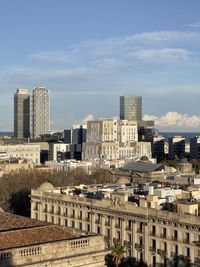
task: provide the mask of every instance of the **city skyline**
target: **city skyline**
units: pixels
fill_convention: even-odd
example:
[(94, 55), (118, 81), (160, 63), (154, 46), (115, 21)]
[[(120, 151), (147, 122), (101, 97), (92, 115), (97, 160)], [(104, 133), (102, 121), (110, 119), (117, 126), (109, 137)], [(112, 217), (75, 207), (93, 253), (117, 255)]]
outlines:
[(170, 3), (157, 1), (151, 2), (143, 0), (139, 2), (133, 1), (106, 1), (96, 2), (89, 0), (83, 1), (59, 1), (59, 6), (56, 1), (47, 1), (28, 3), (23, 0), (16, 2), (7, 1), (1, 4), (0, 20), (4, 26), (1, 30), (2, 41), (1, 46), (0, 89), (1, 94), (0, 105), (0, 131), (11, 131), (13, 127), (13, 103), (11, 99), (15, 88), (33, 88), (37, 84), (43, 84), (50, 89), (52, 98), (51, 111), (51, 129), (64, 129), (70, 127), (73, 123), (82, 122), (86, 117), (105, 118), (119, 116), (119, 95), (141, 95), (143, 99), (143, 118), (148, 119), (155, 119), (159, 130), (184, 131), (200, 131), (200, 115), (198, 105), (198, 98), (200, 90), (199, 69), (200, 17), (198, 12), (200, 5), (199, 1), (177, 0)]

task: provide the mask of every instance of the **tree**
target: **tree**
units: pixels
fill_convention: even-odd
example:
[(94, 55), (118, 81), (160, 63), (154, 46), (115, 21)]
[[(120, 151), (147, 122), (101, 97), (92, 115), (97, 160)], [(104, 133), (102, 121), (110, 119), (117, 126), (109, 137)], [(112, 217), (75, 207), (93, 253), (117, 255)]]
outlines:
[(120, 243), (115, 243), (111, 248), (111, 254), (113, 255), (113, 259), (116, 267), (118, 267), (122, 260), (126, 251), (125, 247), (121, 245), (123, 244)]

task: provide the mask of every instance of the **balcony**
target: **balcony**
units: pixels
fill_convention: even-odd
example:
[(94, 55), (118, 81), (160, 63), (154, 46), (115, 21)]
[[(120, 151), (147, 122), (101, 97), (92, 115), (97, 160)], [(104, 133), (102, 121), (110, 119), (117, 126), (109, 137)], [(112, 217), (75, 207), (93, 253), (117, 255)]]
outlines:
[(143, 234), (143, 229), (138, 228), (137, 231), (138, 234)]
[(100, 224), (100, 219), (96, 219), (95, 222), (96, 224)]
[(113, 238), (113, 243), (116, 244), (121, 243), (121, 240), (117, 238)]
[(184, 262), (188, 262), (187, 263), (191, 261), (191, 258), (188, 256), (182, 255), (180, 255), (178, 256), (179, 260), (180, 260)]
[(115, 224), (115, 228), (120, 228), (120, 224), (116, 223), (118, 224)]
[(131, 231), (131, 227), (130, 226), (126, 226), (126, 228), (124, 228), (128, 231)]
[(143, 250), (144, 246), (145, 245), (141, 244), (136, 243), (135, 246), (135, 248), (136, 250), (141, 252)]
[(150, 252), (153, 254), (157, 253), (156, 252), (156, 247), (150, 247)]
[(178, 253), (174, 252), (171, 252), (171, 257), (176, 258), (178, 257)]
[(167, 255), (167, 251), (166, 250), (158, 249), (157, 250), (157, 255), (158, 253), (161, 257), (165, 258)]
[(89, 222), (90, 220), (89, 216), (88, 218), (87, 216), (85, 219), (86, 222)]
[(124, 243), (125, 246), (130, 247), (132, 244), (132, 242), (130, 241), (125, 240)]
[(165, 239), (167, 238), (166, 233), (164, 234), (165, 233), (161, 233), (160, 236), (160, 238)]
[(200, 257), (196, 257), (195, 259), (194, 257), (194, 264), (200, 266)]
[(195, 246), (200, 247), (200, 241), (194, 241), (193, 244), (194, 242)]
[(156, 232), (152, 231), (150, 233), (151, 236), (156, 236)]
[(173, 236), (172, 235), (171, 240), (176, 241), (178, 241), (178, 237), (177, 236)]
[(106, 221), (105, 224), (105, 226), (111, 226), (111, 225), (110, 221)]
[(187, 239), (183, 239), (183, 243), (188, 244), (190, 243), (190, 240), (186, 238)]

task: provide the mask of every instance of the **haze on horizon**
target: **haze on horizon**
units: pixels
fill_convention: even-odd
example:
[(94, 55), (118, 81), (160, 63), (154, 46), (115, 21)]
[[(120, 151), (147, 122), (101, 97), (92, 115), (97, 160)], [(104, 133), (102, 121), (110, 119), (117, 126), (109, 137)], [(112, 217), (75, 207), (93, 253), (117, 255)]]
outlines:
[(104, 118), (119, 116), (119, 95), (141, 95), (143, 99), (143, 114), (145, 119), (155, 119), (157, 128), (162, 131), (200, 131), (199, 99), (200, 93), (200, 78), (199, 74), (200, 64), (200, 0), (184, 0), (164, 1), (156, 0), (152, 1), (144, 0), (137, 1), (127, 0), (104, 0), (100, 1), (86, 0), (59, 0), (28, 1), (22, 0), (15, 1), (9, 0), (1, 2), (0, 15), (1, 30), (0, 99), (0, 131), (13, 131), (13, 96), (17, 88), (26, 88), (32, 91), (37, 84), (43, 84), (51, 93), (51, 129), (62, 129), (70, 127), (74, 123), (81, 122), (86, 118)]

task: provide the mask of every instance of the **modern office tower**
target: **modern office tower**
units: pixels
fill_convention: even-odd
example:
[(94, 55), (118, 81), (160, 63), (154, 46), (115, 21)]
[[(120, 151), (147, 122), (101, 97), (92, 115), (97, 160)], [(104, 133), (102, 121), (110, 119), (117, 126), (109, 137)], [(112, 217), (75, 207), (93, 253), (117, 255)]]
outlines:
[(32, 97), (32, 123), (32, 137), (33, 139), (37, 138), (46, 133), (50, 130), (50, 100), (49, 91), (43, 86), (39, 85), (33, 90)]
[(17, 89), (15, 94), (14, 95), (14, 136), (18, 138), (26, 138), (30, 137), (30, 95), (27, 89)]
[(138, 121), (142, 120), (142, 97), (140, 96), (120, 96), (120, 119), (123, 120), (127, 120)]
[(153, 158), (156, 158), (157, 162), (159, 162), (163, 160), (164, 160), (165, 156), (165, 138), (162, 136), (154, 136), (152, 139), (152, 152)]
[(169, 159), (173, 160), (176, 156), (177, 157), (180, 159), (184, 157), (185, 155), (185, 138), (184, 138), (180, 136), (173, 136), (168, 139), (169, 145)]
[(200, 158), (200, 136), (194, 136), (194, 137), (190, 139), (190, 159), (194, 159), (199, 160)]

